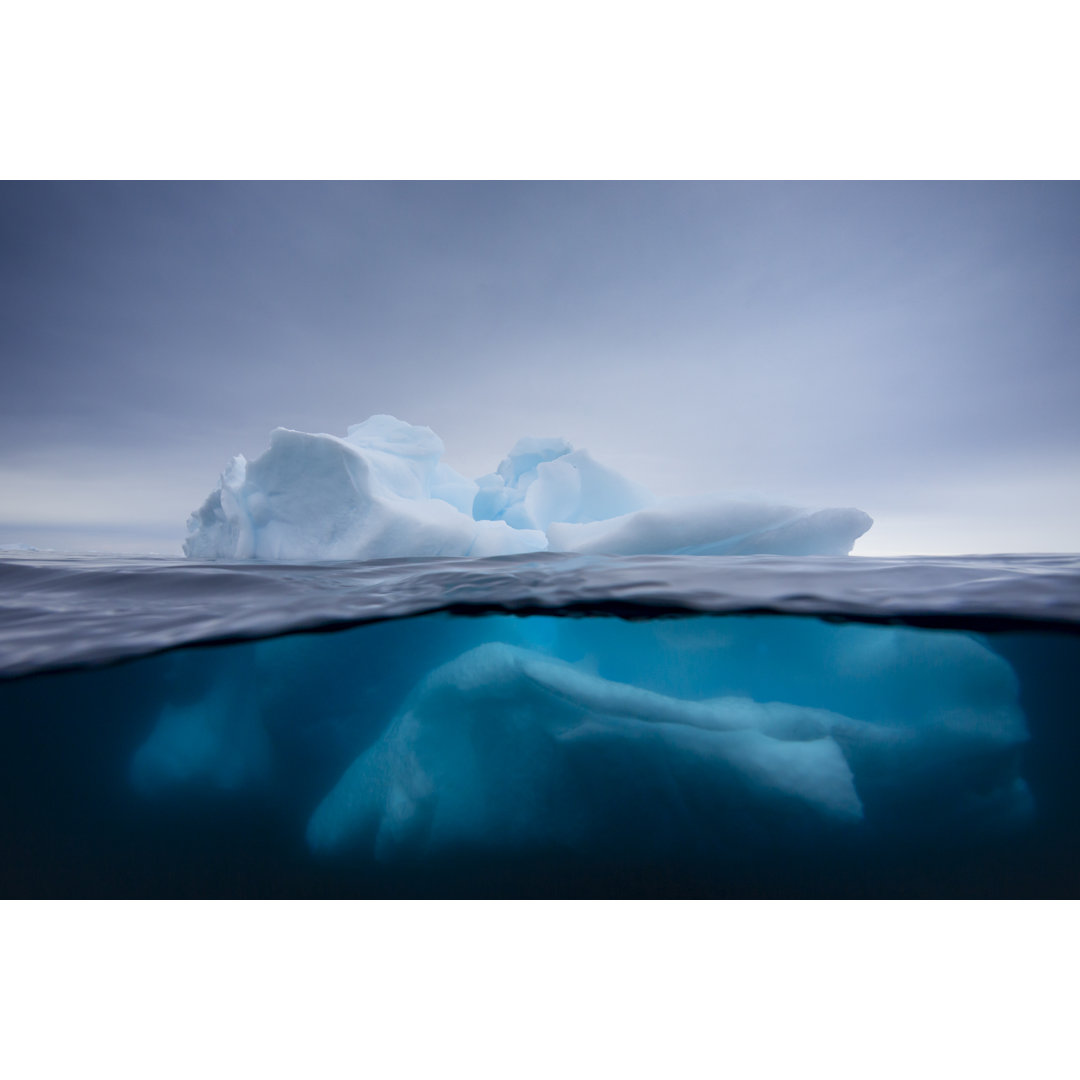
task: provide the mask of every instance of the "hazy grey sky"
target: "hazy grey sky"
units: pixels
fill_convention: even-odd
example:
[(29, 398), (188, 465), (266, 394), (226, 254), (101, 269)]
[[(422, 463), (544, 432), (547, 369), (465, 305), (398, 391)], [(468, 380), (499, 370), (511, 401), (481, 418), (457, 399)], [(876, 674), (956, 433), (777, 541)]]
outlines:
[(203, 500), (232, 453), (258, 456), (275, 426), (336, 433), (378, 411), (430, 426), (445, 440), (448, 462), (471, 476), (490, 471), (518, 436), (560, 434), (663, 495), (715, 490), (756, 491), (802, 503), (862, 507), (877, 519), (857, 553), (1080, 549), (1080, 184), (977, 183), (873, 184), (693, 183), (32, 184), (0, 183), (0, 542), (177, 552), (187, 514)]

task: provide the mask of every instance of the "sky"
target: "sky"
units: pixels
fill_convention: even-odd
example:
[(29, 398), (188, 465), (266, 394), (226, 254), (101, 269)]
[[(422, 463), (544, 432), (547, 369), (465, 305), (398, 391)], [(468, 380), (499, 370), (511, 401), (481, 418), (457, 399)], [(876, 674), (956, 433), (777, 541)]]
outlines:
[(858, 506), (876, 519), (856, 555), (1080, 550), (1080, 183), (437, 183), (7, 183), (0, 189), (0, 544), (179, 554), (187, 517), (211, 491), (231, 455), (259, 456), (275, 426), (336, 433), (376, 412), (430, 426), (444, 439), (447, 462), (470, 476), (490, 472), (521, 435), (560, 435), (663, 496), (727, 490), (815, 506)]

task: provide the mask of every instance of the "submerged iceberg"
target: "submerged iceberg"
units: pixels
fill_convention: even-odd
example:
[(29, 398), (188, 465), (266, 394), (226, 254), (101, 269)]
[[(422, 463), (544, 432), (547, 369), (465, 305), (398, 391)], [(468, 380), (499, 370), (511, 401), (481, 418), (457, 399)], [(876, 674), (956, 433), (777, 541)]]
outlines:
[(810, 510), (786, 505), (734, 501), (719, 496), (661, 500), (560, 438), (520, 440), (493, 473), (471, 481), (443, 462), (444, 444), (432, 430), (378, 414), (349, 428), (345, 437), (276, 429), (267, 451), (251, 463), (238, 454), (222, 474), (217, 488), (188, 520), (187, 557), (313, 561), (426, 556), (490, 556), (547, 550), (605, 554), (731, 554), (844, 555), (873, 522), (859, 509)]
[[(716, 854), (795, 843), (861, 827), (882, 835), (924, 839), (1010, 830), (1031, 820), (1032, 795), (1019, 773), (1019, 750), (1029, 738), (1014, 673), (1005, 661), (967, 634), (750, 617), (641, 624), (566, 619), (544, 649), (492, 641), (463, 653), (423, 677), (378, 738), (353, 761), (310, 818), (306, 839), (315, 853), (391, 862), (472, 849), (607, 849), (629, 844), (637, 854), (669, 852), (680, 845)], [(672, 658), (697, 654), (681, 671)]]
[(516, 857), (532, 850), (637, 860), (701, 854), (711, 861), (767, 851), (811, 851), (822, 845), (886, 841), (931, 846), (1012, 833), (1032, 821), (1035, 803), (1021, 771), (1029, 734), (1014, 670), (982, 638), (964, 631), (842, 624), (791, 616), (703, 616), (630, 622), (609, 618), (428, 616), (367, 625), (335, 634), (289, 637), (173, 655), (173, 691), (133, 756), (129, 779), (142, 795), (165, 799), (268, 799), (283, 805), (292, 821), (305, 821), (311, 853), (347, 865), (402, 865), (475, 852)]
[[(824, 711), (739, 699), (693, 702), (609, 681), (532, 650), (492, 642), (464, 654), (425, 678), (382, 737), (353, 763), (312, 816), (306, 837), (315, 853), (366, 855), (382, 862), (477, 846), (518, 850), (535, 845), (571, 847), (630, 832), (639, 850), (670, 845), (701, 829), (707, 820), (735, 807), (740, 816), (757, 808), (774, 829), (806, 815), (858, 822), (863, 814), (851, 771), (830, 729), (834, 718)], [(612, 777), (633, 777), (634, 804), (630, 806)], [(643, 820), (626, 822), (636, 809)], [(594, 771), (593, 783), (581, 781)]]

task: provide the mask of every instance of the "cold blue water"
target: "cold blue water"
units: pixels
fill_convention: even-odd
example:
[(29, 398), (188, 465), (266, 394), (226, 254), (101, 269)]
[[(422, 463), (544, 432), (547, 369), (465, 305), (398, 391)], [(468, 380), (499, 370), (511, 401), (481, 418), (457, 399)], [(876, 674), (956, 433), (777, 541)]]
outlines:
[(55, 556), (25, 551), (0, 558), (0, 894), (10, 897), (1072, 897), (1080, 894), (1080, 557), (1028, 556), (908, 559), (537, 555), (302, 565)]

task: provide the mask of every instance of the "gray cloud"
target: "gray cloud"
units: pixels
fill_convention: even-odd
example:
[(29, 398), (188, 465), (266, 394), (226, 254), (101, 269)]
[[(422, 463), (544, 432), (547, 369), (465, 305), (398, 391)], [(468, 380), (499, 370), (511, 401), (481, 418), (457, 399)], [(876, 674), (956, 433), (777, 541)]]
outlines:
[(0, 539), (22, 540), (39, 524), (183, 533), (183, 522), (234, 451), (257, 455), (275, 425), (341, 432), (348, 424), (380, 410), (432, 426), (445, 440), (450, 461), (472, 474), (487, 471), (520, 434), (562, 434), (662, 493), (737, 488), (866, 508), (879, 520), (858, 550), (1080, 549), (1075, 483), (1080, 462), (1080, 184), (10, 184), (0, 185)]

